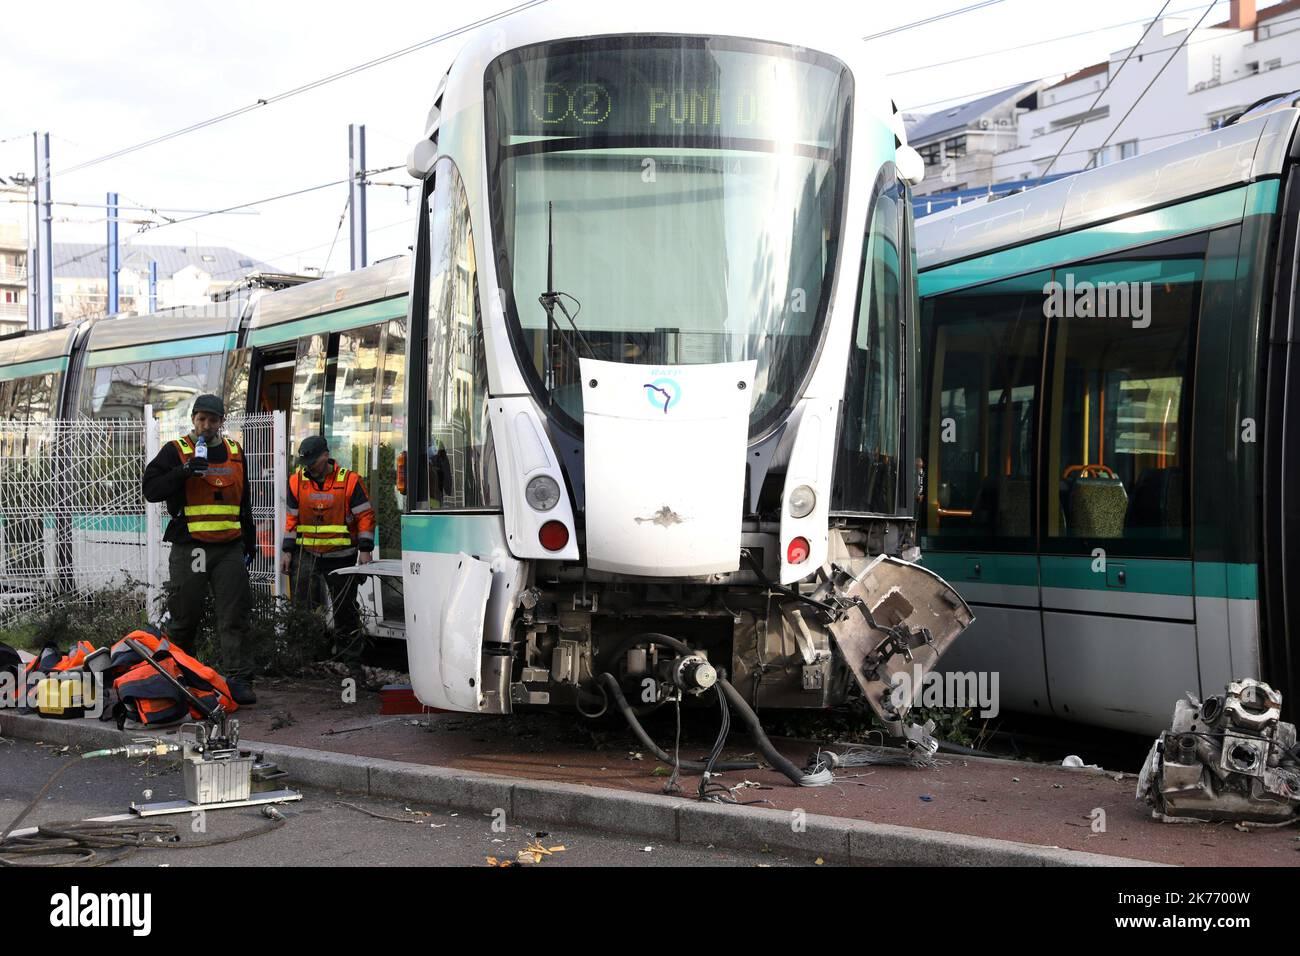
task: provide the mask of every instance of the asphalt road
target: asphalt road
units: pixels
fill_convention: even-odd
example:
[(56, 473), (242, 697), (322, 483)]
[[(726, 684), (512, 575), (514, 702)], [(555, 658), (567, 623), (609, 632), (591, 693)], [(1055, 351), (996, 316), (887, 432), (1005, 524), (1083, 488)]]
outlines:
[[(302, 788), (303, 801), (280, 806), (288, 822), (275, 831), (212, 847), (143, 850), (110, 865), (161, 866), (485, 866), (489, 857), (518, 864), (517, 853), (536, 841), (546, 848), (562, 847), (529, 867), (815, 866), (817, 861), (762, 851), (743, 852), (547, 825), (545, 834), (486, 812), (455, 811), (357, 795)], [(145, 760), (110, 757), (86, 761), (64, 772), (44, 800), (20, 825), (24, 827), (55, 821), (78, 820), (126, 812), (131, 803), (183, 799), (183, 784), (177, 763), (162, 757)], [(80, 753), (23, 741), (0, 740), (0, 833), (12, 821), (60, 766)], [(202, 818), (203, 833), (192, 832), (197, 818), (187, 813), (151, 819), (175, 824), (181, 841), (230, 837), (268, 825), (259, 807), (210, 811)], [(372, 817), (362, 810), (416, 822), (397, 822)]]

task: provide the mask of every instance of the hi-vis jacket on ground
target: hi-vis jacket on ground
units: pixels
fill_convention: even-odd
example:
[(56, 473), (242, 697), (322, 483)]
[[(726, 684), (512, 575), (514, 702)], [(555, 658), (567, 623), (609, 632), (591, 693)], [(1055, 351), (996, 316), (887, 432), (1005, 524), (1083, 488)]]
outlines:
[(375, 515), (363, 482), (357, 472), (339, 467), (331, 458), (329, 474), (319, 484), (301, 467), (290, 476), (285, 533), (283, 547), (288, 552), (298, 545), (319, 555), (344, 558), (358, 550), (368, 552), (374, 549)]

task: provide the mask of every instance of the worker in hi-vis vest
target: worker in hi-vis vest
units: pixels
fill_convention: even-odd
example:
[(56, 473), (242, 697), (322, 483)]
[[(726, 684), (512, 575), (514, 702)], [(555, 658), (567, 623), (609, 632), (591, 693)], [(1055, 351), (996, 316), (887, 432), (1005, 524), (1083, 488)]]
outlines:
[(286, 523), (280, 563), (281, 571), (290, 575), (292, 603), (297, 607), (314, 608), (322, 599), (321, 585), (328, 587), (334, 616), (335, 652), (354, 660), (359, 658), (364, 641), (356, 601), (358, 576), (332, 574), (340, 568), (371, 562), (375, 537), (375, 514), (360, 474), (340, 466), (330, 457), (327, 439), (316, 435), (304, 439), (299, 448), (299, 466), (289, 477)]
[(255, 552), (256, 534), (251, 512), (250, 488), (243, 449), (233, 439), (221, 437), (225, 404), (214, 394), (198, 395), (192, 407), (192, 432), (165, 444), (143, 472), (143, 494), (148, 502), (165, 502), (171, 518), (163, 537), (171, 545), (167, 591), (169, 618), (167, 634), (182, 649), (192, 652), (207, 593), (213, 593), (221, 651), (221, 669), (236, 703), (249, 706), (257, 701), (252, 688), (254, 669), (249, 628), (252, 604), (248, 570)]

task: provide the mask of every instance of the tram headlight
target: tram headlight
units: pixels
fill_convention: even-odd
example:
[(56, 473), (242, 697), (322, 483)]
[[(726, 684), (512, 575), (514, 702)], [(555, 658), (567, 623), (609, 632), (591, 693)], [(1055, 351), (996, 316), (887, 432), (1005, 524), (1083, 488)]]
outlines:
[(799, 485), (790, 493), (788, 504), (789, 512), (792, 517), (799, 519), (807, 517), (816, 507), (816, 496), (814, 490), (809, 485)]
[(560, 496), (560, 490), (557, 482), (549, 476), (543, 475), (534, 478), (527, 483), (525, 496), (527, 503), (536, 511), (543, 512), (551, 510), (558, 504)]

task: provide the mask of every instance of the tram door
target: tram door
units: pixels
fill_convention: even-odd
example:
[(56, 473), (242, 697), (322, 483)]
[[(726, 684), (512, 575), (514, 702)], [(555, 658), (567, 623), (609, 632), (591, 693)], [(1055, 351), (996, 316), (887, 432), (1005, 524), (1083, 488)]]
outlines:
[(1045, 660), (1036, 545), (1037, 463), (1037, 423), (1045, 325), (1041, 292), (1051, 273), (1044, 272), (927, 299), (923, 316), (923, 354), (930, 371), (923, 399), (929, 406), (920, 453), (924, 480), (918, 506), (923, 564), (950, 581), (972, 605), (976, 619), (945, 655), (938, 672), (998, 672), (1001, 707), (1027, 713), (1051, 713)]

